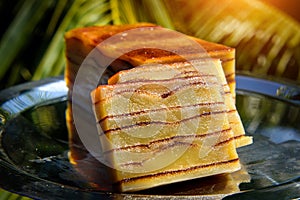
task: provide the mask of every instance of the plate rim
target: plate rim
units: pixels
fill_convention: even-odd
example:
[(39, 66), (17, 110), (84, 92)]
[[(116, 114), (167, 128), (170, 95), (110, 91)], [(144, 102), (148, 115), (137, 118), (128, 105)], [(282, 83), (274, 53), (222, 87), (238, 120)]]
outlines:
[[(35, 184), (42, 180), (44, 184), (45, 183), (57, 188), (58, 190), (65, 191), (71, 190), (74, 194), (78, 192), (83, 195), (86, 195), (92, 197), (95, 195), (99, 197), (112, 198), (122, 198), (130, 196), (135, 198), (140, 197), (146, 198), (149, 197), (161, 198), (165, 199), (167, 198), (182, 197), (182, 195), (157, 195), (153, 194), (149, 195), (130, 193), (116, 193), (77, 188), (72, 186), (66, 186), (62, 184), (51, 181), (34, 176), (24, 171), (18, 171), (12, 164), (0, 157), (0, 174), (4, 175), (3, 171), (4, 172), (10, 172), (10, 176), (9, 181), (5, 181), (7, 182), (17, 180), (18, 177), (22, 175), (24, 176), (28, 176), (32, 179)], [(249, 93), (253, 93), (259, 95), (263, 95), (271, 97), (276, 99), (280, 101), (284, 101), (291, 104), (295, 105), (300, 106), (300, 100), (293, 100), (280, 96), (278, 96), (276, 91), (281, 87), (285, 87), (295, 89), (300, 91), (300, 86), (291, 83), (275, 81), (274, 79), (270, 80), (241, 74), (237, 74), (236, 78), (237, 88), (237, 94)], [(54, 83), (52, 82), (64, 81), (64, 76), (58, 76), (44, 79), (39, 81), (30, 82), (22, 84), (0, 91), (0, 116), (2, 111), (4, 103), (10, 101), (20, 95), (32, 92), (34, 88), (45, 86)], [(16, 189), (7, 187), (5, 185), (1, 180), (0, 182), (0, 187), (8, 191), (32, 198), (50, 198), (46, 195), (52, 194), (53, 196), (53, 192), (46, 191), (40, 192), (36, 191), (33, 195), (33, 190), (26, 190), (26, 187)], [(255, 82), (258, 84), (266, 84), (270, 86), (271, 92), (269, 91), (261, 90), (261, 88), (249, 87), (249, 82)], [(66, 88), (60, 88), (60, 94), (55, 98), (59, 99), (68, 94)], [(205, 195), (183, 195), (186, 197), (192, 198), (204, 196)], [(3, 129), (0, 121), (0, 123), (0, 141)], [(59, 195), (54, 197), (55, 198), (63, 197)], [(271, 188), (270, 187), (265, 188), (260, 189), (262, 190)], [(41, 92), (49, 92), (47, 89)], [(300, 180), (296, 180), (297, 185), (300, 181)], [(296, 182), (292, 182), (289, 184), (293, 184)], [(207, 195), (212, 197), (215, 195)], [(12, 114), (18, 114), (17, 112)], [(21, 192), (20, 189), (24, 189)], [(242, 192), (242, 194), (246, 192)]]

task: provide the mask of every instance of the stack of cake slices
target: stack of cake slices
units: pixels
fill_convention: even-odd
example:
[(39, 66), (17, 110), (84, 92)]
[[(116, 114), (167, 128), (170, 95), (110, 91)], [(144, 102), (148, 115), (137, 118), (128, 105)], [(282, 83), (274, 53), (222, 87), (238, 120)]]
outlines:
[[(189, 59), (188, 60), (162, 49), (144, 48), (131, 51), (125, 49), (134, 46), (139, 46), (142, 42), (137, 43), (127, 40), (121, 40), (114, 46), (105, 46), (98, 47), (97, 45), (112, 36), (127, 30), (145, 27), (161, 28), (152, 24), (138, 24), (132, 25), (92, 27), (76, 29), (66, 33), (66, 49), (67, 65), (65, 77), (69, 91), (69, 98), (72, 102), (72, 91), (78, 71), (88, 54), (94, 49), (101, 53), (100, 58), (117, 56), (121, 48), (127, 52), (118, 57), (108, 68), (107, 77), (101, 77), (106, 81), (101, 81), (99, 86), (91, 90), (91, 98), (94, 115), (102, 151), (106, 161), (108, 160), (114, 188), (119, 191), (135, 191), (176, 182), (219, 174), (235, 172), (241, 168), (236, 148), (244, 146), (252, 143), (252, 138), (246, 135), (235, 105), (235, 84), (234, 49), (221, 45), (212, 43), (189, 37), (204, 48), (205, 52), (193, 52), (186, 43), (181, 43), (173, 36), (168, 37), (168, 32), (154, 32), (151, 36), (151, 41), (158, 37), (165, 37), (165, 45)], [(81, 144), (75, 131), (70, 131), (71, 145)], [(70, 104), (67, 113), (69, 131), (73, 125), (72, 108)], [(73, 152), (71, 147), (70, 157), (74, 164), (78, 163), (78, 152)], [(143, 30), (139, 30), (134, 37), (138, 37)], [(101, 60), (94, 62), (101, 65)]]

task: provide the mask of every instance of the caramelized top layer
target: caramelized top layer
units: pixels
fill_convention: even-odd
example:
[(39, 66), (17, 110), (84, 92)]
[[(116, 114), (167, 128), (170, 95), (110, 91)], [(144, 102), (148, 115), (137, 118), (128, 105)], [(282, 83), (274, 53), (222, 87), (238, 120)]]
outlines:
[[(140, 24), (122, 25), (97, 26), (74, 29), (66, 33), (65, 37), (66, 41), (71, 40), (80, 40), (85, 46), (94, 47), (101, 43), (101, 45), (97, 47), (103, 54), (109, 57), (115, 57), (128, 62), (132, 65), (135, 66), (148, 63), (167, 63), (172, 62), (185, 61), (188, 59), (195, 59), (211, 57), (223, 60), (234, 59), (234, 49), (226, 46), (209, 42), (193, 37), (187, 37), (182, 34), (172, 31), (168, 31), (168, 30), (156, 25), (148, 23), (138, 23)], [(129, 35), (125, 32), (134, 29), (137, 31), (131, 31)], [(73, 47), (69, 47), (70, 51)], [(117, 37), (110, 37), (114, 35)]]

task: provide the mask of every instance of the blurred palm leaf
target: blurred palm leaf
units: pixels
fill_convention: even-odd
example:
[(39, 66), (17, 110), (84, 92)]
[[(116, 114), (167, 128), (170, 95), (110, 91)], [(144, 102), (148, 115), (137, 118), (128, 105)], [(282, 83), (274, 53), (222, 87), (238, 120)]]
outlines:
[[(85, 0), (49, 0), (45, 1), (35, 0), (27, 0), (14, 2), (8, 1), (0, 1), (0, 13), (11, 7), (13, 19), (2, 35), (0, 42), (0, 58), (1, 62), (0, 71), (1, 88), (10, 86), (23, 81), (34, 80), (62, 74), (64, 69), (64, 33), (72, 28), (93, 25), (118, 24), (142, 22), (151, 22), (211, 41), (225, 44), (237, 48), (237, 66), (239, 70), (249, 71), (259, 74), (268, 74), (296, 80), (300, 80), (300, 26), (289, 17), (257, 0), (209, 0), (188, 1), (180, 0)], [(4, 192), (4, 196), (10, 196), (11, 194)], [(1, 194), (0, 199), (5, 199)]]
[[(109, 1), (105, 0), (78, 0), (74, 1), (54, 36), (45, 54), (33, 76), (34, 81), (35, 80), (49, 76), (55, 76), (61, 74), (64, 69), (64, 45), (63, 36), (66, 31), (72, 28), (93, 25), (119, 24), (130, 23), (136, 23), (140, 21), (152, 21), (162, 25), (165, 27), (172, 28), (172, 24), (165, 9), (164, 9), (164, 4), (160, 1), (140, 1), (128, 0), (124, 1), (112, 0)], [(159, 12), (152, 13), (151, 10), (158, 10)], [(145, 12), (137, 12), (142, 10)]]
[[(4, 77), (11, 66), (14, 60), (21, 51), (28, 41), (28, 39), (34, 30), (38, 23), (41, 17), (41, 13), (44, 13), (52, 5), (53, 1), (50, 0), (46, 2), (36, 1), (38, 2), (32, 1), (27, 1), (20, 5), (19, 11), (17, 12), (15, 17), (6, 31), (2, 37), (0, 45), (0, 57), (1, 61), (0, 80)], [(5, 9), (6, 4), (2, 4), (1, 10)], [(14, 80), (13, 76), (10, 77)]]
[(21, 196), (17, 194), (14, 194), (4, 190), (0, 189), (0, 200), (30, 200), (30, 198)]
[(271, 75), (287, 78), (300, 81), (300, 27), (298, 23), (291, 18), (276, 9), (265, 4), (260, 1), (238, 0), (240, 1), (231, 0), (189, 1), (175, 0), (171, 2), (170, 0), (165, 0), (167, 6), (172, 19), (177, 22), (175, 25), (177, 30), (211, 41), (225, 44), (236, 48), (237, 69), (243, 71), (252, 72), (256, 74)]
[[(6, 80), (5, 87), (16, 84), (20, 78), (26, 80), (35, 80), (51, 76), (56, 76), (63, 73), (64, 67), (64, 41), (63, 37), (65, 32), (73, 28), (85, 26), (96, 25), (131, 23), (135, 23), (139, 21), (149, 21), (160, 24), (165, 27), (172, 28), (172, 23), (162, 1), (152, 1), (146, 0), (142, 1), (128, 0), (123, 1), (113, 0), (52, 0), (45, 2), (37, 0), (25, 0), (21, 5), (16, 16), (4, 34), (0, 42), (0, 58), (2, 61), (0, 73), (0, 78)], [(38, 34), (45, 36), (40, 40), (34, 38), (36, 29), (41, 23), (50, 24)], [(17, 62), (16, 59), (22, 57), (22, 54), (27, 55), (32, 58), (32, 62), (23, 63)], [(50, 19), (41, 17), (43, 13), (49, 13)], [(34, 42), (36, 45), (35, 50), (30, 47)], [(36, 43), (46, 43), (47, 46), (40, 45)], [(31, 50), (33, 55), (29, 55), (28, 50)], [(152, 10), (158, 10), (158, 12), (152, 12)], [(32, 39), (31, 44), (28, 39)]]
[[(213, 0), (209, 1), (201, 0), (197, 1), (169, 0), (126, 0), (122, 1), (112, 0), (50, 0), (45, 2), (37, 0), (26, 0), (19, 4), (18, 13), (3, 36), (0, 42), (0, 57), (2, 61), (0, 73), (0, 78), (6, 81), (5, 86), (16, 84), (20, 79), (27, 80), (33, 79), (35, 80), (47, 77), (62, 74), (64, 69), (64, 43), (63, 36), (66, 31), (73, 28), (82, 26), (111, 24), (134, 23), (144, 21), (151, 22), (211, 41), (225, 44), (237, 48), (237, 66), (239, 70), (251, 71), (260, 74), (268, 74), (285, 77), (296, 80), (300, 80), (300, 28), (296, 22), (274, 9), (258, 1), (252, 1), (242, 0), (237, 2), (233, 0)], [(42, 39), (35, 41), (33, 34), (41, 23), (48, 24), (39, 34), (44, 35)], [(27, 63), (17, 62), (21, 54), (28, 55)], [(40, 13), (49, 13), (50, 19), (41, 17)], [(34, 50), (30, 48), (33, 42), (39, 43)], [(29, 48), (34, 52), (31, 58), (28, 52)]]

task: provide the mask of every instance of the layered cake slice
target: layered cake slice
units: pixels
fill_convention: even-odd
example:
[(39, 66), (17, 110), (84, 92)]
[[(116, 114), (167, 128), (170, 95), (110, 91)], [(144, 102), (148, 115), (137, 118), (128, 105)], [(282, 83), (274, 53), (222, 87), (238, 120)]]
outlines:
[(202, 77), (204, 81), (208, 82), (212, 81), (212, 77), (216, 77), (214, 81), (218, 81), (222, 84), (224, 96), (224, 99), (227, 111), (228, 119), (230, 125), (233, 131), (236, 144), (236, 147), (244, 146), (252, 143), (252, 138), (248, 136), (245, 136), (245, 132), (242, 123), (235, 106), (229, 87), (227, 83), (222, 69), (219, 60), (213, 59), (193, 60), (189, 62), (178, 62), (170, 64), (160, 65), (146, 65), (142, 66), (129, 70), (123, 70), (111, 77), (108, 81), (109, 84), (131, 83), (140, 81), (147, 83), (148, 80), (168, 80), (172, 79), (185, 78)]
[(199, 77), (185, 77), (163, 80), (135, 81), (110, 85), (101, 85), (92, 92), (92, 98), (102, 144), (104, 151), (113, 166), (114, 182), (115, 187), (122, 191), (133, 191), (181, 181), (223, 173), (229, 173), (239, 170), (240, 166), (233, 135), (227, 116), (227, 110), (224, 100), (223, 87), (216, 77)]
[[(82, 175), (90, 182), (92, 186), (99, 189), (110, 190), (106, 185), (113, 184), (118, 191), (134, 191), (154, 187), (160, 185), (217, 174), (237, 171), (240, 167), (239, 159), (235, 148), (252, 143), (251, 138), (245, 136), (239, 117), (234, 105), (235, 93), (235, 50), (229, 47), (208, 42), (187, 36), (179, 37), (154, 24), (142, 23), (141, 24), (79, 28), (67, 32), (65, 36), (67, 65), (66, 64), (65, 78), (69, 91), (69, 100), (67, 114), (70, 143), (70, 160)], [(89, 153), (85, 144), (81, 140), (74, 122), (73, 109), (78, 104), (82, 108), (78, 114), (81, 116), (81, 124), (87, 124), (91, 127), (98, 125), (96, 131), (100, 138), (101, 155), (109, 162), (104, 165), (92, 156), (84, 160)], [(86, 76), (87, 83), (92, 78), (97, 79), (99, 87), (89, 85), (85, 88), (81, 88), (83, 101), (74, 101), (72, 94), (77, 92), (75, 83), (79, 71), (85, 69), (82, 65), (93, 49), (101, 55), (92, 59), (95, 64), (94, 68), (107, 68), (101, 77), (91, 71)], [(114, 38), (117, 42), (112, 45), (105, 45), (107, 40)], [(88, 135), (92, 132), (87, 128), (80, 133)], [(115, 58), (107, 67), (103, 61)], [(126, 31), (135, 30), (139, 30), (128, 35)], [(191, 48), (196, 44), (202, 48)], [(156, 30), (148, 35), (150, 29)], [(184, 38), (189, 38), (193, 45)], [(159, 48), (153, 48), (159, 43)], [(93, 111), (86, 109), (93, 107)], [(97, 170), (99, 165), (102, 171)], [(107, 164), (111, 169), (105, 168)], [(111, 37), (116, 35), (120, 38)]]

